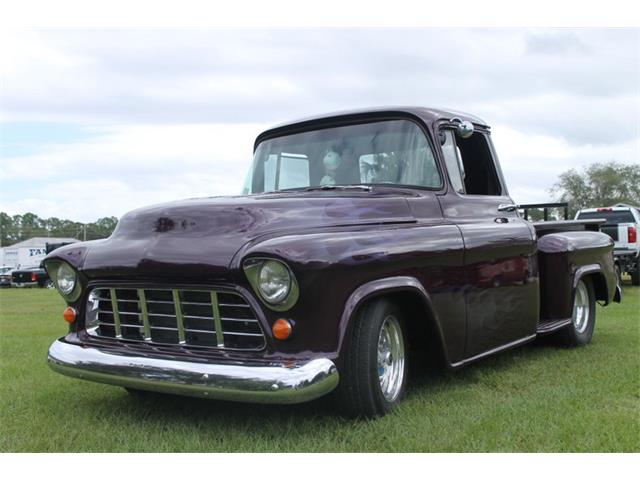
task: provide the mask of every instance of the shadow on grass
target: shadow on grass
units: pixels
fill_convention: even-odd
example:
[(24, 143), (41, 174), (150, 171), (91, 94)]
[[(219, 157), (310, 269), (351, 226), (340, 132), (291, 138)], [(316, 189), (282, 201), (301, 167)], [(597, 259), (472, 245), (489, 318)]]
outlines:
[[(331, 423), (345, 426), (362, 424), (370, 419), (355, 419), (342, 416), (332, 394), (313, 401), (295, 405), (274, 405), (241, 403), (148, 392), (128, 393), (121, 389), (122, 395), (85, 399), (83, 404), (110, 415), (116, 410), (120, 421), (135, 422), (142, 418), (164, 422), (189, 424), (195, 422), (215, 423), (222, 421), (241, 427), (258, 423), (279, 424), (285, 422), (298, 422), (302, 421), (320, 424)], [(541, 357), (551, 354), (556, 348), (549, 348), (553, 343), (544, 337), (530, 344), (484, 359), (459, 370), (453, 371), (440, 368), (420, 368), (416, 365), (410, 370), (407, 398), (423, 394), (432, 388), (444, 389), (471, 386), (480, 382), (484, 372), (506, 371), (523, 362), (535, 362)]]
[(553, 335), (538, 337), (533, 342), (476, 361), (458, 369), (453, 370), (442, 367), (436, 367), (422, 363), (425, 359), (417, 359), (410, 373), (407, 397), (423, 394), (426, 389), (437, 387), (448, 388), (470, 386), (482, 381), (483, 374), (490, 371), (495, 372), (507, 371), (517, 366), (537, 361), (541, 358), (551, 355), (555, 352), (565, 350), (558, 343)]

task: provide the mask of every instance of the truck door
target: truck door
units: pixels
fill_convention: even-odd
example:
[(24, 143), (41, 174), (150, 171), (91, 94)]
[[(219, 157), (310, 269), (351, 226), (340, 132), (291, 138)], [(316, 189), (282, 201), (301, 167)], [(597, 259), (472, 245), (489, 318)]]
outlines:
[(528, 222), (520, 218), (508, 193), (487, 132), (476, 130), (470, 137), (463, 139), (447, 129), (440, 132), (443, 153), (452, 189), (439, 197), (444, 217), (456, 224), (461, 231), (465, 249), (466, 300), (467, 308), (467, 333), (465, 355), (468, 359), (507, 345), (535, 334), (539, 316), (539, 284), (534, 230)]

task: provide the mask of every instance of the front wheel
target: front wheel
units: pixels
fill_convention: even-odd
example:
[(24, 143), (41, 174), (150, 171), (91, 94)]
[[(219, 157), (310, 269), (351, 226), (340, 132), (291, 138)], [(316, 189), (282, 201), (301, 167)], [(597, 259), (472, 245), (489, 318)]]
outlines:
[(345, 356), (345, 360), (340, 382), (336, 394), (341, 407), (349, 416), (364, 416), (371, 417), (384, 415), (398, 405), (406, 390), (407, 371), (406, 338), (402, 312), (395, 304), (385, 298), (368, 303), (356, 317)]
[(585, 345), (591, 341), (593, 335), (595, 324), (595, 293), (593, 285), (589, 278), (580, 279), (574, 293), (574, 300), (572, 316), (572, 323), (563, 330), (559, 332), (559, 338), (565, 346), (572, 347)]

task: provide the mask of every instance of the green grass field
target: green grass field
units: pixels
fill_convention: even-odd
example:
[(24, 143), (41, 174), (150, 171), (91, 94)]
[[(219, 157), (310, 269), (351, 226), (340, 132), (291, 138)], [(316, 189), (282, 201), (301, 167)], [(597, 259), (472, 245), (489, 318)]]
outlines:
[(640, 451), (640, 288), (625, 287), (623, 303), (599, 309), (593, 343), (581, 349), (560, 349), (542, 341), (493, 357), (457, 372), (423, 373), (413, 374), (408, 395), (397, 412), (377, 420), (350, 420), (337, 416), (326, 399), (295, 406), (258, 406), (158, 395), (140, 401), (119, 388), (76, 380), (52, 372), (45, 363), (48, 345), (67, 330), (60, 314), (65, 304), (55, 291), (36, 289), (25, 290), (9, 289), (0, 291), (0, 452), (24, 452), (320, 452), (575, 451)]

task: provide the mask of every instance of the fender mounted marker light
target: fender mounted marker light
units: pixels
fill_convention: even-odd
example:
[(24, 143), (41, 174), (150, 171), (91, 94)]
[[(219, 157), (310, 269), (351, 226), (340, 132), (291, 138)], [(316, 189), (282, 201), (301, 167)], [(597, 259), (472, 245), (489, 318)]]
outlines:
[(67, 307), (63, 312), (63, 318), (66, 322), (70, 324), (74, 322), (76, 318), (77, 313), (75, 309), (72, 307)]
[(279, 340), (285, 340), (291, 336), (292, 330), (292, 325), (288, 320), (280, 318), (280, 319), (276, 320), (272, 326), (272, 332), (275, 338)]

